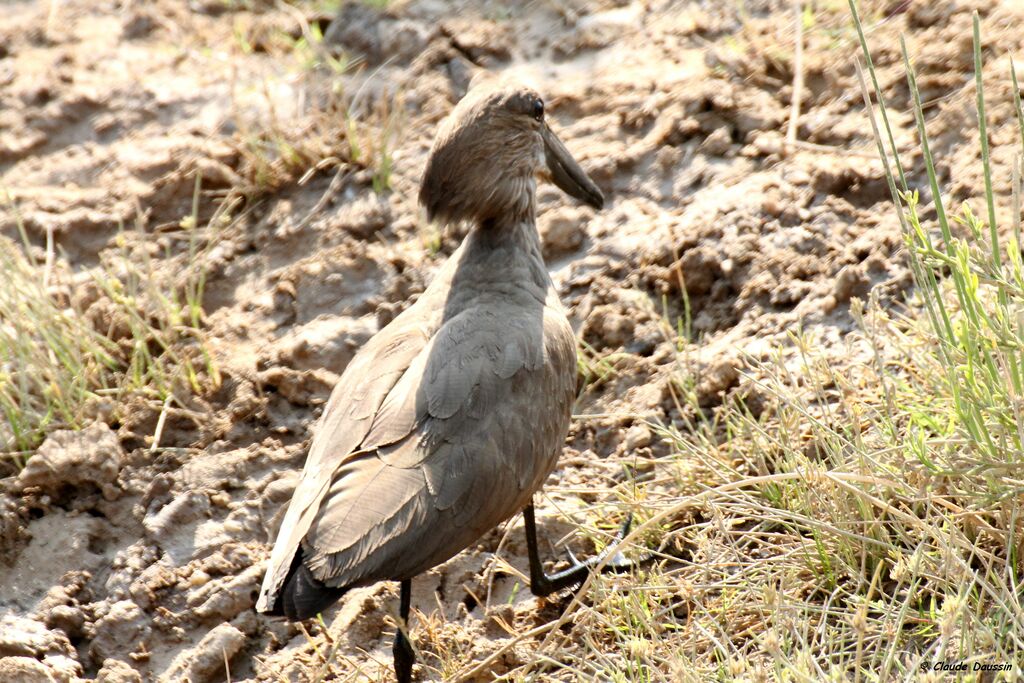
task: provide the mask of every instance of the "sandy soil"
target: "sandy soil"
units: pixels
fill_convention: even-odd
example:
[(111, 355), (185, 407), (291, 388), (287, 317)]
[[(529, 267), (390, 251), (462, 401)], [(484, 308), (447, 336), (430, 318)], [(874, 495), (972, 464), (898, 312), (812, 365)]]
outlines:
[[(672, 328), (689, 307), (692, 330), (684, 349), (700, 407), (708, 411), (737, 395), (756, 407), (758, 388), (740, 370), (749, 358), (791, 357), (787, 333), (808, 330), (843, 363), (852, 297), (897, 301), (911, 282), (853, 72), (854, 37), (842, 4), (819, 10), (804, 51), (804, 93), (795, 149), (783, 146), (793, 90), (793, 15), (789, 2), (652, 2), (557, 0), (529, 3), (408, 1), (382, 11), (360, 4), (335, 14), (262, 2), (69, 2), (6, 2), (0, 12), (0, 185), (13, 200), (0, 208), (0, 233), (16, 238), (16, 211), (37, 250), (51, 233), (66, 273), (88, 273), (120, 239), (150, 244), (153, 257), (173, 275), (188, 245), (179, 221), (192, 212), (196, 174), (203, 176), (197, 216), (203, 226), (224, 196), (243, 190), (230, 218), (204, 232), (206, 330), (223, 382), (200, 396), (184, 390), (166, 412), (157, 449), (151, 449), (163, 406), (144, 400), (107, 410), (87, 431), (54, 431), (21, 472), (3, 471), (0, 503), (0, 676), (1, 680), (309, 680), (326, 671), (380, 679), (388, 674), (397, 588), (384, 584), (354, 591), (308, 630), (255, 615), (253, 605), (280, 507), (288, 498), (321, 404), (356, 349), (419, 293), (459, 236), (435, 234), (415, 205), (416, 187), (433, 131), (479, 69), (514, 72), (541, 85), (554, 126), (611, 200), (601, 214), (578, 206), (549, 186), (540, 192), (539, 223), (549, 264), (589, 358), (602, 358), (615, 371), (583, 388), (563, 459), (540, 503), (540, 527), (553, 560), (561, 538), (582, 553), (594, 547), (576, 528), (620, 509), (610, 490), (636, 452), (658, 457), (669, 450), (650, 425), (685, 425), (674, 390), (681, 354)], [(963, 139), (972, 118), (969, 10), (984, 5), (993, 56), (1021, 46), (1012, 26), (1024, 17), (1014, 2), (875, 2), (873, 38), (884, 84), (902, 110), (907, 100), (893, 35), (905, 30), (919, 67), (945, 179), (965, 199), (979, 187), (976, 143)], [(515, 519), (414, 583), (415, 631), (429, 681), (443, 678), (435, 668), (445, 647), (482, 660), (512, 637), (558, 615), (558, 602), (541, 603), (518, 587), (526, 565), (520, 519)], [(336, 94), (340, 88), (370, 143), (392, 125), (390, 190), (379, 192), (380, 162), (352, 156)], [(347, 71), (304, 63), (294, 42), (306, 25), (322, 31), (330, 48), (362, 61)], [(521, 640), (476, 679), (487, 680), (530, 657), (530, 639)], [(72, 296), (102, 320), (102, 295), (72, 286)], [(304, 149), (290, 163), (268, 130)], [(910, 119), (898, 118), (902, 144), (911, 149)]]

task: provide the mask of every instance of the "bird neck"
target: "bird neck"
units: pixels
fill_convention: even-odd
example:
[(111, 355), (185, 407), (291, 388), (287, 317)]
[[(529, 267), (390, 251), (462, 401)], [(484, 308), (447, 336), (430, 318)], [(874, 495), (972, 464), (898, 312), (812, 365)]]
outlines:
[(513, 280), (533, 284), (545, 291), (551, 282), (542, 256), (540, 240), (532, 215), (525, 217), (511, 217), (505, 216), (480, 220), (470, 231), (460, 248), (455, 260), (467, 267), (470, 263), (474, 279), (485, 281)]
[(539, 235), (535, 223), (534, 213), (532, 209), (528, 214), (518, 216), (506, 214), (497, 217), (487, 218), (478, 221), (472, 231), (476, 237), (481, 247), (497, 250), (506, 249), (514, 249), (540, 257), (541, 251)]

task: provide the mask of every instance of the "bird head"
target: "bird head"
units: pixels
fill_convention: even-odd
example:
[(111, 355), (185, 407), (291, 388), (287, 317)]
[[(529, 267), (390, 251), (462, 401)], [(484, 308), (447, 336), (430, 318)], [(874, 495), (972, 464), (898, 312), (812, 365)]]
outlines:
[(430, 219), (451, 224), (465, 219), (480, 222), (503, 216), (532, 218), (537, 177), (548, 179), (571, 196), (598, 209), (603, 206), (604, 198), (600, 190), (582, 169), (548, 125), (543, 100), (534, 90), (524, 86), (503, 84), (481, 84), (472, 88), (441, 125), (433, 144), (423, 177), (419, 197)]

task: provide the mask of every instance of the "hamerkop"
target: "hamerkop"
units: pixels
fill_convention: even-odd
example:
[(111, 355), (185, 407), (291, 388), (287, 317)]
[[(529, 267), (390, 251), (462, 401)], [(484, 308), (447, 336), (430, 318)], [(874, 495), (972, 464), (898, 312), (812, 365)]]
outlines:
[[(467, 221), (472, 229), (418, 300), (378, 333), (355, 355), (335, 388), (318, 425), (302, 475), (280, 529), (257, 605), (259, 611), (299, 620), (315, 616), (352, 588), (384, 580), (400, 581), (400, 627), (394, 644), (394, 665), (399, 682), (411, 680), (413, 650), (404, 632), (410, 606), (410, 579), (459, 553), (490, 529), (520, 511), (524, 511), (532, 591), (540, 596), (581, 583), (600, 556), (553, 575), (545, 574), (539, 558), (532, 498), (555, 466), (568, 429), (577, 376), (575, 338), (543, 262), (535, 218), (536, 176), (547, 177), (571, 196), (600, 209), (605, 198), (546, 124), (542, 99), (529, 88), (491, 85), (474, 87), (441, 126), (430, 153), (418, 197), (430, 218), (446, 224)], [(604, 566), (620, 570), (627, 564), (618, 556)]]

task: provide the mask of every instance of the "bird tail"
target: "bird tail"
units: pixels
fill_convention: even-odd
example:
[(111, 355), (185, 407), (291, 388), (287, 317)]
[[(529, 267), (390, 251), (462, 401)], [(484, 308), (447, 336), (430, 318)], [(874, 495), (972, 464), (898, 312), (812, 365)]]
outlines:
[(273, 616), (284, 616), (290, 621), (300, 621), (314, 617), (328, 608), (342, 597), (349, 588), (329, 586), (317, 579), (302, 561), (302, 551), (301, 546), (296, 552), (287, 575), (278, 592), (272, 608), (264, 613)]

